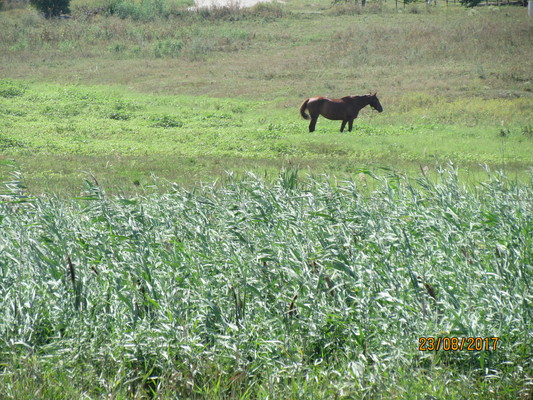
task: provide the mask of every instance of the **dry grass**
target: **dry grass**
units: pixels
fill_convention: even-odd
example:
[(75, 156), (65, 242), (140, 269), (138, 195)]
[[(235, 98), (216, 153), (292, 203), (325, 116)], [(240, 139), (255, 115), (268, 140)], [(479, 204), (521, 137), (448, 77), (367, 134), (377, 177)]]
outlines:
[(527, 62), (533, 52), (531, 24), (523, 15), (521, 8), (509, 8), (500, 11), (480, 10), (473, 13), (457, 7), (431, 9), (420, 14), (398, 13), (390, 9), (376, 13), (364, 12), (359, 15), (335, 15), (331, 12), (313, 16), (292, 12), (290, 2), (284, 15), (267, 18), (253, 15), (241, 16), (236, 22), (223, 17), (213, 22), (212, 16), (184, 15), (148, 22), (100, 16), (62, 21), (42, 21), (36, 15), (18, 10), (2, 14), (0, 69), (2, 76), (77, 83), (124, 85), (139, 91), (222, 96), (234, 96), (258, 99), (277, 97), (294, 98), (299, 102), (302, 95), (351, 93), (372, 90), (394, 97), (406, 92), (417, 91), (452, 96), (466, 93), (490, 97), (499, 96), (502, 90), (517, 96), (531, 97), (533, 74)]

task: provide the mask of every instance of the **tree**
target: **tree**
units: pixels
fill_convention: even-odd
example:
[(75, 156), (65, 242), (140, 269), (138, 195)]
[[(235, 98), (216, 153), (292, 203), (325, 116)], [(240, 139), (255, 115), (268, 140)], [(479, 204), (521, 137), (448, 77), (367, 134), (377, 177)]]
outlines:
[(41, 12), (42, 12), (45, 18), (51, 18), (60, 16), (61, 14), (70, 13), (69, 5), (71, 0), (30, 0), (30, 4)]

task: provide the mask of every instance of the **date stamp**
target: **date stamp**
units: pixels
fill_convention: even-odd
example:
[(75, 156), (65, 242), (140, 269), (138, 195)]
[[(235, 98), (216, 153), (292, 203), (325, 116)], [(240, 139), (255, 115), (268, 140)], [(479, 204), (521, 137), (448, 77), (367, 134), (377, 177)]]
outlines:
[(455, 337), (419, 337), (419, 351), (437, 351), (441, 350), (448, 351), (480, 351), (484, 350), (489, 351), (489, 350), (496, 351), (499, 337), (461, 337), (463, 338)]

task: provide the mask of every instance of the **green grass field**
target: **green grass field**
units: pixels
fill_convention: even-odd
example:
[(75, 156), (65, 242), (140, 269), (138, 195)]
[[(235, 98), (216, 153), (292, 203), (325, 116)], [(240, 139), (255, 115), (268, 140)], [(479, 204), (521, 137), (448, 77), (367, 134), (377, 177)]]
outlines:
[[(47, 84), (2, 80), (0, 84), (0, 111), (3, 121), (0, 131), (0, 144), (4, 160), (3, 177), (11, 171), (11, 160), (16, 160), (32, 192), (76, 193), (88, 172), (100, 177), (104, 186), (129, 193), (153, 183), (153, 175), (187, 185), (224, 176), (228, 169), (240, 174), (248, 170), (276, 175), (280, 167), (297, 167), (312, 173), (325, 173), (345, 177), (366, 168), (390, 167), (409, 174), (419, 173), (420, 169), (449, 161), (461, 166), (462, 176), (469, 182), (478, 181), (484, 164), (503, 170), (520, 179), (527, 177), (532, 158), (533, 137), (528, 117), (521, 123), (515, 110), (526, 110), (530, 99), (486, 100), (477, 99), (475, 106), (468, 100), (429, 99), (421, 93), (414, 93), (407, 99), (410, 109), (402, 112), (392, 106), (386, 117), (366, 109), (362, 113), (353, 132), (339, 133), (340, 123), (319, 118), (317, 133), (308, 134), (308, 122), (300, 118), (297, 112), (297, 105), (279, 106), (279, 101), (259, 101), (201, 96), (140, 94), (124, 90), (90, 86)], [(455, 114), (465, 125), (452, 124)], [(509, 122), (501, 126), (497, 121), (507, 117)]]
[[(366, 6), (320, 0), (295, 0), (243, 9), (235, 7), (189, 12), (192, 2), (163, 0), (72, 0), (72, 19), (47, 20), (19, 3), (0, 2), (0, 398), (17, 399), (529, 399), (533, 391), (531, 286), (533, 267), (533, 93), (533, 21), (522, 6), (484, 6), (468, 9), (445, 1), (431, 6), (369, 0)], [(350, 132), (339, 133), (340, 122), (320, 118), (313, 134), (297, 111), (304, 99), (317, 95), (339, 96), (377, 92), (385, 111), (380, 114), (364, 108)], [(429, 350), (425, 338), (435, 338), (440, 350)]]

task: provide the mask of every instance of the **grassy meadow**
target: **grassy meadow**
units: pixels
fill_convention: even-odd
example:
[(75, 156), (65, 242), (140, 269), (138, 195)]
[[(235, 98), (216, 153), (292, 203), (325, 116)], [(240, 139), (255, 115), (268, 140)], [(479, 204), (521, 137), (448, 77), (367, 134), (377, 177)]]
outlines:
[[(0, 1), (0, 392), (1, 399), (529, 399), (533, 392), (532, 344), (533, 205), (533, 22), (523, 7), (491, 5), (467, 9), (451, 2), (399, 4), (371, 0), (365, 5), (324, 0), (289, 0), (284, 3), (190, 11), (189, 0), (72, 0), (70, 18), (48, 20), (19, 3)], [(315, 133), (297, 112), (304, 99), (317, 95), (336, 97), (377, 91), (384, 113), (363, 109), (350, 132), (339, 133), (340, 122), (319, 118)], [(435, 338), (440, 350), (429, 350), (426, 338)]]
[[(153, 183), (153, 175), (186, 185), (224, 175), (228, 169), (240, 173), (248, 169), (275, 176), (280, 168), (298, 167), (311, 173), (327, 173), (344, 177), (366, 168), (393, 167), (407, 173), (430, 167), (433, 172), (436, 162), (452, 161), (461, 166), (466, 181), (476, 181), (482, 172), (481, 163), (508, 170), (512, 176), (524, 178), (531, 163), (533, 133), (528, 125), (518, 122), (511, 107), (526, 108), (528, 102), (518, 98), (508, 104), (500, 100), (482, 100), (470, 117), (483, 120), (479, 125), (473, 122), (467, 126), (458, 126), (444, 123), (453, 115), (461, 115), (466, 104), (464, 100), (442, 101), (431, 106), (435, 114), (416, 115), (419, 111), (411, 111), (414, 119), (404, 124), (398, 124), (391, 115), (384, 120), (375, 112), (364, 110), (353, 132), (339, 133), (340, 122), (319, 118), (318, 133), (308, 134), (308, 122), (297, 116), (297, 107), (279, 107), (279, 102), (199, 96), (138, 94), (118, 89), (72, 85), (27, 83), (0, 81), (3, 123), (0, 129), (0, 147), (4, 153), (4, 165), (1, 169), (6, 177), (13, 169), (13, 159), (24, 172), (29, 188), (40, 192), (79, 193), (81, 184), (89, 172), (98, 176), (104, 186), (129, 193), (138, 191)], [(410, 100), (411, 104), (432, 101), (426, 95), (416, 94)], [(496, 119), (505, 115), (512, 121), (501, 128)], [(400, 118), (401, 112), (390, 110)]]

